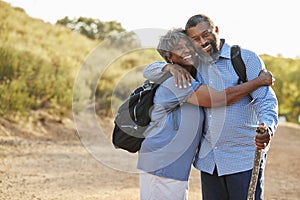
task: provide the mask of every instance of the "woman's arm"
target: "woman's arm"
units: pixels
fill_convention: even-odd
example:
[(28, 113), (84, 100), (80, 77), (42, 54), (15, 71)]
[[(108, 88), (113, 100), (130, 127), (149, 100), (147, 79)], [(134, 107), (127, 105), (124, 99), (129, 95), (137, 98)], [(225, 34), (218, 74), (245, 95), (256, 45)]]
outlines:
[(217, 91), (214, 89), (206, 85), (201, 85), (187, 100), (187, 102), (196, 105), (206, 107), (217, 107), (226, 106), (234, 103), (242, 98), (254, 90), (262, 86), (265, 86), (272, 85), (274, 81), (273, 77), (271, 72), (267, 71), (261, 71), (258, 77), (252, 80), (242, 84), (232, 87), (230, 87), (222, 91)]

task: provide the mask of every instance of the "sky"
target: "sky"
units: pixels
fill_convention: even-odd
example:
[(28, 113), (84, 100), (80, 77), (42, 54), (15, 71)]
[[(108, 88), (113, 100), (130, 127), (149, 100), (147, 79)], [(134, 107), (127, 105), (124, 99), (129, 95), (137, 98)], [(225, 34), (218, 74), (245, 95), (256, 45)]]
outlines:
[(249, 49), (259, 54), (266, 54), (274, 56), (280, 55), (284, 57), (295, 58), (300, 58), (300, 28), (299, 24), (300, 12), (298, 4), (296, 0), (251, 0), (246, 1), (240, 0), (184, 0), (180, 1), (168, 0), (110, 0), (106, 1), (96, 0), (4, 0), (13, 6), (23, 8), (29, 16), (43, 20), (54, 24), (57, 20), (67, 16), (71, 18), (82, 16), (101, 20), (102, 21), (116, 21), (121, 23), (122, 27), (129, 31), (152, 28), (159, 29), (184, 28), (186, 21), (193, 15), (201, 13), (205, 14), (212, 18), (215, 23), (218, 27), (220, 32), (220, 37), (225, 38), (230, 45), (237, 44), (244, 48)]

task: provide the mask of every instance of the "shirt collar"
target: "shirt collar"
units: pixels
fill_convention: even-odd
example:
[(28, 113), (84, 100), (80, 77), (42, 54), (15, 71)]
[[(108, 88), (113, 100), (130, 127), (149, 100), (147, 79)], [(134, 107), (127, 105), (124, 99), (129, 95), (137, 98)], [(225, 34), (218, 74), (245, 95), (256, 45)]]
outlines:
[(226, 58), (226, 59), (230, 59), (231, 55), (230, 57), (230, 47), (226, 42), (225, 44), (225, 39), (220, 39), (223, 41), (223, 45), (219, 53), (219, 57)]

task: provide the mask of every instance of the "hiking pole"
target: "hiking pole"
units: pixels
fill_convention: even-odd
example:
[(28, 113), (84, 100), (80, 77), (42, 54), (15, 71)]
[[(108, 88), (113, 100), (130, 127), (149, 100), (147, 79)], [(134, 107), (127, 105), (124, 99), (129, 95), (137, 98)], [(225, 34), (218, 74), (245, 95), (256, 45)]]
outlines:
[[(260, 165), (261, 159), (261, 154), (262, 150), (256, 148), (254, 160), (254, 164), (253, 166), (251, 178), (249, 187), (248, 192), (247, 200), (254, 200), (255, 196), (256, 187), (258, 178)], [(268, 131), (268, 129), (264, 123), (262, 124), (256, 128), (257, 135), (258, 134), (263, 134)]]

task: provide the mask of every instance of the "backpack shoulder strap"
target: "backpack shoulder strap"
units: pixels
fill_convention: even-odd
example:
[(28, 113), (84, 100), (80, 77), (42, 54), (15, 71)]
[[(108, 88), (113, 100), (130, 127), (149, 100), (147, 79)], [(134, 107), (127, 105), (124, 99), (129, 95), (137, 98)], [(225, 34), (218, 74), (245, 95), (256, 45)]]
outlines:
[(165, 81), (173, 75), (169, 72), (168, 72), (166, 73), (158, 80), (157, 84), (160, 84)]
[(231, 48), (231, 61), (234, 68), (239, 77), (238, 84), (245, 82), (247, 82), (246, 67), (243, 61), (241, 56), (240, 47), (237, 45), (233, 45)]

